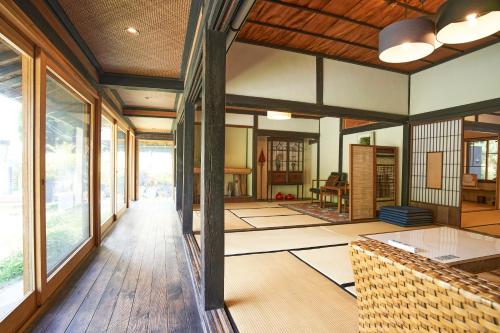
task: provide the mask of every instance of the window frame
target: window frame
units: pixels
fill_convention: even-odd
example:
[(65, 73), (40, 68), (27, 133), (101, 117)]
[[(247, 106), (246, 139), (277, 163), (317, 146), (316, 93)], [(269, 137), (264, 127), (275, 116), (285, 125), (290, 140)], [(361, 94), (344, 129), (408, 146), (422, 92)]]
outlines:
[[(466, 152), (465, 165), (465, 169), (466, 173), (470, 173), (471, 166), (469, 162), (470, 148), (471, 144), (478, 142), (486, 142), (485, 165), (485, 179), (478, 177), (478, 182), (487, 183), (495, 183), (497, 180), (489, 180), (488, 178), (489, 162), (488, 162), (490, 154), (494, 155), (495, 154), (497, 155), (497, 166), (498, 164), (498, 157), (499, 137), (481, 137), (479, 138), (465, 139)], [(492, 153), (489, 152), (490, 141), (497, 141), (497, 153)], [(497, 170), (497, 179), (498, 177), (498, 168)], [(484, 166), (480, 166), (481, 169)]]
[[(28, 249), (30, 258), (29, 267), (26, 267), (26, 262), (22, 262), (25, 267), (23, 275), (23, 281), (27, 279), (26, 270), (32, 283), (31, 290), (18, 301), (16, 307), (11, 310), (4, 318), (0, 319), (0, 331), (5, 331), (14, 330), (18, 327), (20, 322), (24, 322), (36, 311), (37, 305), (37, 281), (36, 258), (35, 250), (36, 242), (35, 232), (37, 221), (34, 213), (35, 205), (35, 198), (33, 194), (35, 189), (34, 182), (34, 175), (35, 161), (33, 160), (35, 136), (34, 135), (34, 121), (35, 111), (34, 107), (35, 95), (34, 84), (36, 79), (35, 74), (35, 45), (26, 39), (13, 28), (0, 16), (0, 40), (21, 54), (23, 63), (22, 70), (23, 112), (23, 138), (24, 142), (23, 161), (23, 213), (25, 217), (23, 222), (24, 228), (28, 227), (29, 232), (23, 234), (23, 246), (26, 250), (27, 243), (30, 248)], [(29, 61), (29, 65), (25, 66), (24, 61)], [(27, 84), (23, 79), (28, 76)]]
[[(129, 167), (128, 156), (129, 155), (128, 148), (128, 136), (129, 130), (121, 124), (117, 122), (116, 126), (115, 137), (115, 202), (115, 211), (116, 219), (119, 219), (121, 217), (128, 207), (128, 171)], [(125, 161), (124, 168), (125, 166), (124, 175), (124, 200), (122, 208), (118, 206), (117, 196), (118, 190), (118, 154), (118, 134), (121, 130), (125, 135), (125, 147), (124, 151), (125, 155)]]
[[(116, 192), (115, 187), (115, 181), (116, 183), (115, 174), (115, 162), (116, 154), (115, 156), (116, 137), (115, 133), (116, 129), (116, 122), (114, 118), (110, 115), (108, 110), (106, 106), (102, 105), (101, 117), (105, 119), (111, 124), (111, 156), (111, 167), (109, 171), (111, 178), (111, 185), (112, 191), (111, 195), (112, 205), (111, 204), (112, 210), (111, 215), (104, 223), (100, 224), (100, 232), (101, 236), (104, 235), (111, 226), (116, 220), (115, 201)], [(101, 141), (99, 148), (100, 154), (100, 161), (102, 152), (101, 149)], [(99, 184), (99, 201), (101, 206), (100, 194), (100, 181)], [(99, 169), (102, 174), (103, 171), (99, 163)], [(100, 130), (102, 127), (102, 121), (100, 124)], [(99, 216), (99, 224), (101, 222)]]

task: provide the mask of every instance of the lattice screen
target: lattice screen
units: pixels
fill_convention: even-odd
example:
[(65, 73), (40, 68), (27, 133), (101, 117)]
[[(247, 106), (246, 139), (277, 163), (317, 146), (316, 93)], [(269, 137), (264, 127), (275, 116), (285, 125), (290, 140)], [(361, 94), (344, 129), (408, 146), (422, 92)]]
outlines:
[[(418, 125), (412, 127), (412, 158), (411, 181), (411, 201), (454, 207), (459, 207), (460, 199), (460, 188), (462, 137), (462, 132), (463, 128), (461, 119), (444, 121)], [(443, 152), (442, 169), (441, 189), (435, 189), (427, 188), (427, 156), (429, 152)]]

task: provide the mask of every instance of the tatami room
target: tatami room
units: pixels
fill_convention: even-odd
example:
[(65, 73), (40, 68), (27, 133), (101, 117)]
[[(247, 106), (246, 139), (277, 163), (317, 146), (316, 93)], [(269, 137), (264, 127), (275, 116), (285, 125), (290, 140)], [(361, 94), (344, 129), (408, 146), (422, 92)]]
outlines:
[(500, 125), (500, 2), (496, 0), (215, 0), (140, 1), (0, 0), (0, 226), (0, 332), (500, 332), (500, 185), (497, 180)]

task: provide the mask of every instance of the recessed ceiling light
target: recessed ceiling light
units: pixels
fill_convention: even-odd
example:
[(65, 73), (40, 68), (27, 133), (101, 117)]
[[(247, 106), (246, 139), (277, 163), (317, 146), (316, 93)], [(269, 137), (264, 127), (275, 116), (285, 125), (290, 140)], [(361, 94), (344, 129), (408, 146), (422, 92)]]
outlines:
[(267, 111), (267, 118), (273, 120), (286, 120), (291, 119), (291, 113), (286, 112), (272, 111)]
[(138, 35), (139, 33), (139, 32), (136, 28), (132, 27), (129, 27), (124, 30), (130, 34), (134, 35)]

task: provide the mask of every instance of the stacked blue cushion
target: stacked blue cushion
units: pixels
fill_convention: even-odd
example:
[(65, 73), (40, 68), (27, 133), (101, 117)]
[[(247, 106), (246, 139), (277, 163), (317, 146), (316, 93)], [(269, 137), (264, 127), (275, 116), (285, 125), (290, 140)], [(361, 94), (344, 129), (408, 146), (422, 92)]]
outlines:
[(428, 224), (432, 224), (433, 221), (432, 216), (432, 211), (427, 209), (407, 206), (386, 206), (381, 208), (379, 213), (379, 217), (382, 221), (400, 226), (418, 226)]

